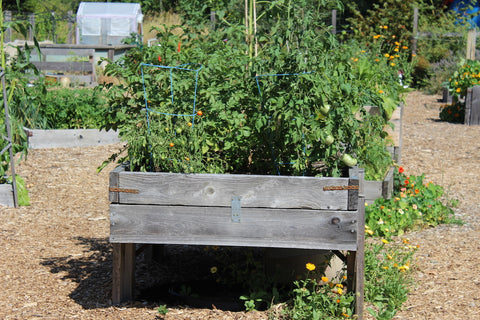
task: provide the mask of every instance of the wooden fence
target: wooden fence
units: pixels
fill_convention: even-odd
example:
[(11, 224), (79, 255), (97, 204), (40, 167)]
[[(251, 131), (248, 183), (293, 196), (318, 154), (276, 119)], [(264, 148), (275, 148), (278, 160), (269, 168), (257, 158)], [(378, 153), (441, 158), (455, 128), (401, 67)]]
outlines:
[(134, 45), (117, 45), (113, 46), (107, 45), (85, 45), (63, 44), (40, 44), (40, 57), (36, 49), (32, 51), (31, 62), (41, 71), (45, 74), (53, 78), (66, 77), (70, 78), (73, 82), (82, 83), (89, 85), (95, 85), (97, 81), (96, 72), (97, 62), (102, 58), (107, 58), (114, 61), (120, 57), (128, 50), (136, 46)]

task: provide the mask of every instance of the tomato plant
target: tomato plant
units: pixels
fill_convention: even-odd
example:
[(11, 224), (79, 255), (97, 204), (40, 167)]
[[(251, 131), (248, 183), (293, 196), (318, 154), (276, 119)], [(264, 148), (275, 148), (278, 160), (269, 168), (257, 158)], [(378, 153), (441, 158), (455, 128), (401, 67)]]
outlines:
[[(120, 79), (120, 85), (108, 84), (104, 86), (108, 109), (106, 129), (117, 129), (127, 142), (127, 155), (118, 161), (128, 160), (132, 170), (179, 172), (243, 173), (297, 175), (341, 176), (348, 166), (373, 162), (392, 163), (391, 156), (386, 152), (379, 152), (367, 159), (362, 148), (367, 145), (377, 145), (379, 150), (385, 150), (386, 143), (383, 128), (387, 123), (384, 96), (378, 92), (377, 84), (399, 86), (396, 75), (385, 80), (381, 76), (366, 82), (364, 75), (346, 53), (349, 49), (336, 42), (326, 28), (312, 24), (311, 28), (306, 28), (298, 21), (291, 19), (287, 30), (280, 20), (277, 25), (260, 37), (258, 57), (251, 57), (245, 54), (249, 48), (245, 40), (243, 27), (234, 25), (198, 33), (193, 27), (159, 28), (157, 37), (162, 46), (134, 48), (123, 59), (107, 64), (106, 74)], [(369, 115), (361, 108), (366, 105), (378, 105), (382, 111), (380, 116)], [(380, 167), (370, 166), (376, 170)]]

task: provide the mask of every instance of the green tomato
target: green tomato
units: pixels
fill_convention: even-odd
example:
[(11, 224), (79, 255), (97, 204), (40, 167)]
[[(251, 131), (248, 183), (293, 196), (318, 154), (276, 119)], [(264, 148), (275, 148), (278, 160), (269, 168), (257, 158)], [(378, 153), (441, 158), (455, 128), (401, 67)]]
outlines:
[(330, 111), (331, 108), (329, 104), (326, 104), (320, 107), (320, 111), (323, 115), (327, 116)]
[(177, 134), (181, 134), (182, 133), (182, 129), (181, 128), (177, 128), (176, 131)]
[(335, 140), (333, 136), (331, 135), (327, 135), (325, 139), (324, 138), (324, 142), (326, 145), (330, 145), (333, 144), (334, 140)]
[(341, 159), (341, 160), (346, 166), (351, 167), (355, 166), (357, 163), (357, 159), (353, 158), (351, 155), (344, 153)]

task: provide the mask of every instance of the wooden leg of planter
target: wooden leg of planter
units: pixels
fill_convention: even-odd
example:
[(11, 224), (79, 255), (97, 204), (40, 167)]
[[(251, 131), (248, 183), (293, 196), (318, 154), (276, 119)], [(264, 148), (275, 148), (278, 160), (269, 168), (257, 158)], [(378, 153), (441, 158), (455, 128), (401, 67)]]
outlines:
[(357, 314), (359, 320), (363, 319), (364, 290), (364, 252), (349, 251), (347, 254), (347, 283), (348, 289), (355, 292), (355, 314)]
[(113, 257), (112, 302), (114, 305), (133, 299), (133, 294), (135, 279), (134, 275), (135, 273), (135, 251), (136, 247), (135, 244), (125, 243), (113, 243)]

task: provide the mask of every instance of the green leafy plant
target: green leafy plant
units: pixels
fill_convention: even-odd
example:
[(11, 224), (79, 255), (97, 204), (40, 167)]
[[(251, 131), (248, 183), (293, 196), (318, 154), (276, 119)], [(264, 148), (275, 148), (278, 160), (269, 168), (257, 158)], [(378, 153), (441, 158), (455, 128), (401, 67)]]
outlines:
[(304, 280), (295, 281), (295, 288), (292, 292), (293, 296), (287, 313), (291, 319), (334, 319), (352, 317), (353, 313), (352, 304), (353, 306), (354, 296), (353, 292), (346, 292), (343, 283), (334, 283), (324, 276), (315, 272), (316, 266), (311, 263), (307, 263), (306, 267), (308, 272)]
[[(7, 27), (10, 27), (26, 38), (28, 25), (20, 22), (4, 22), (1, 2), (0, 4), (0, 49), (1, 51), (0, 62), (5, 78), (5, 87), (3, 92), (7, 92), (2, 97), (2, 107), (0, 113), (0, 150), (8, 151), (8, 144), (11, 143), (12, 150), (14, 155), (21, 153), (21, 160), (27, 153), (27, 140), (26, 135), (23, 129), (23, 122), (14, 116), (20, 110), (18, 102), (30, 98), (25, 93), (30, 77), (34, 74), (38, 73), (37, 69), (28, 61), (28, 54), (24, 54), (32, 49), (26, 44), (24, 50), (18, 50), (18, 56), (7, 63), (8, 57), (4, 49), (4, 37)], [(0, 156), (0, 183), (12, 183), (12, 177), (8, 176), (11, 161), (9, 152), (3, 152)], [(23, 179), (15, 175), (19, 193), (19, 205), (28, 205), (29, 201), (28, 194)], [(12, 138), (10, 142), (2, 137), (8, 137), (7, 133), (5, 113), (3, 109), (5, 102), (8, 106), (11, 134)], [(38, 43), (34, 37), (34, 43), (38, 50)], [(19, 5), (19, 1), (17, 1), (17, 6)]]
[[(127, 155), (119, 161), (129, 161), (132, 170), (181, 172), (240, 173), (244, 172), (268, 174), (338, 176), (343, 174), (343, 170), (354, 162), (391, 161), (391, 157), (380, 149), (385, 148), (382, 130), (388, 118), (387, 103), (395, 104), (384, 97), (376, 81), (365, 82), (354, 63), (344, 53), (344, 48), (335, 42), (327, 30), (320, 28), (302, 31), (302, 37), (290, 35), (287, 43), (282, 32), (264, 35), (260, 40), (262, 47), (257, 58), (245, 56), (248, 46), (244, 41), (241, 27), (229, 27), (202, 34), (185, 27), (179, 33), (179, 27), (159, 29), (158, 37), (162, 47), (138, 48), (130, 51), (123, 60), (107, 65), (106, 74), (121, 79), (119, 85), (107, 84), (105, 88), (108, 109), (105, 128), (119, 129), (120, 134), (128, 142)], [(378, 122), (370, 122), (362, 105), (379, 105), (382, 115)], [(358, 158), (362, 153), (360, 148), (368, 143), (379, 146), (379, 152), (367, 159)], [(398, 75), (382, 83), (390, 82), (394, 93), (398, 93)], [(356, 161), (344, 161), (346, 153)]]
[(442, 105), (440, 108), (440, 115), (439, 113), (440, 120), (449, 122), (454, 123), (463, 123), (465, 118), (465, 102), (456, 101), (454, 103)]
[(407, 238), (399, 239), (395, 242), (391, 242), (385, 239), (373, 238), (368, 237), (370, 229), (367, 227), (366, 232), (368, 238), (365, 248), (365, 300), (367, 303), (367, 311), (377, 319), (391, 319), (400, 307), (407, 299), (407, 294), (414, 285), (410, 272), (412, 264), (412, 258), (418, 247), (410, 244), (410, 240)]
[(389, 238), (396, 235), (400, 236), (408, 231), (437, 226), (438, 224), (451, 223), (459, 223), (458, 219), (456, 219), (452, 208), (456, 205), (458, 201), (454, 200), (443, 199), (444, 193), (444, 188), (432, 182), (424, 182), (424, 175), (416, 176), (409, 176), (405, 175), (403, 167), (399, 167), (395, 175), (395, 185), (393, 197), (390, 199), (376, 199), (374, 203), (366, 207), (366, 224), (368, 227), (368, 233), (383, 237)]
[(103, 115), (106, 109), (101, 91), (88, 88), (64, 89), (55, 87), (47, 91), (46, 94), (38, 97), (38, 118), (42, 120), (33, 125), (35, 129), (92, 129), (99, 128), (103, 125), (104, 119)]
[(169, 311), (167, 306), (166, 305), (162, 305), (157, 308), (157, 312), (161, 315), (166, 315), (168, 312)]
[(459, 64), (458, 70), (455, 71), (453, 75), (448, 81), (448, 88), (454, 100), (458, 101), (466, 96), (468, 88), (472, 87), (480, 83), (480, 62), (473, 60), (467, 60), (469, 61), (462, 60)]

